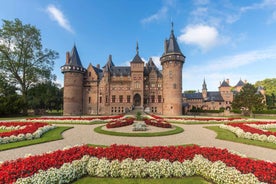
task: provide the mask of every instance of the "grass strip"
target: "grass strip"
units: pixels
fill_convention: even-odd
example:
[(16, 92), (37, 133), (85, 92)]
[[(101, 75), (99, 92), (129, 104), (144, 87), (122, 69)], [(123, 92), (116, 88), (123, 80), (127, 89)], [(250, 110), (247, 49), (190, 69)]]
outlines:
[(276, 144), (272, 143), (265, 142), (254, 140), (246, 139), (242, 138), (238, 138), (234, 133), (230, 131), (225, 129), (219, 128), (219, 126), (207, 126), (209, 127), (204, 127), (210, 130), (212, 130), (216, 132), (217, 134), (216, 138), (222, 140), (226, 140), (228, 141), (240, 143), (250, 145), (258, 146), (272, 149), (276, 149)]
[(167, 131), (162, 132), (158, 132), (146, 133), (145, 132), (141, 133), (142, 132), (136, 133), (132, 133), (118, 132), (103, 130), (102, 127), (106, 125), (103, 125), (95, 128), (94, 127), (94, 131), (98, 133), (103, 134), (114, 136), (118, 136), (135, 137), (151, 137), (162, 136), (166, 136), (176, 134), (182, 133), (185, 130), (182, 128), (177, 126), (173, 126), (175, 129)]
[(170, 183), (177, 184), (208, 184), (211, 182), (206, 181), (204, 178), (196, 176), (192, 176), (194, 177), (173, 178), (169, 178), (153, 179), (149, 178), (145, 179), (138, 178), (134, 179), (130, 179), (114, 178), (104, 178), (90, 177), (86, 177), (82, 178), (72, 184), (85, 184), (89, 183), (98, 184), (166, 184)]
[(0, 147), (0, 151), (16, 148), (32, 145), (37, 144), (53, 141), (63, 139), (62, 134), (63, 132), (72, 128), (74, 127), (58, 127), (56, 128), (51, 130), (43, 134), (41, 138), (36, 139), (28, 140), (17, 142), (5, 144), (1, 144)]

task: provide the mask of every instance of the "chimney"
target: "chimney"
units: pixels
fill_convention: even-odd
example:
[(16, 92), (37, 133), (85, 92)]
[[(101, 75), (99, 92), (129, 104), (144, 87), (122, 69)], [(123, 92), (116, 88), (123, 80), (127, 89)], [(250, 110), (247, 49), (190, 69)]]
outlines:
[(70, 57), (70, 53), (68, 52), (66, 52), (66, 64), (69, 64)]
[(100, 68), (100, 64), (97, 64), (96, 68), (97, 67), (99, 70)]
[(168, 47), (167, 49), (168, 46), (168, 41), (169, 40), (165, 39), (164, 44), (164, 53), (168, 53), (167, 52)]
[(229, 85), (229, 79), (226, 79), (227, 84)]

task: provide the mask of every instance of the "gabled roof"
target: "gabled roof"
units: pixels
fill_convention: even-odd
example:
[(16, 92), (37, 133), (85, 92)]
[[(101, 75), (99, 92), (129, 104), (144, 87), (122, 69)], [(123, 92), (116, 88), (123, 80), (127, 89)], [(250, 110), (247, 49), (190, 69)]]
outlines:
[(153, 71), (155, 71), (157, 75), (157, 77), (162, 77), (162, 74), (153, 61), (151, 57), (148, 62), (148, 64), (147, 62), (144, 70), (144, 75), (148, 76), (146, 75), (148, 75)]
[(220, 87), (231, 87), (225, 80), (221, 83)]
[(245, 83), (240, 79), (238, 83), (237, 83), (235, 87), (241, 87), (245, 85)]
[(103, 67), (104, 70), (106, 71), (110, 71), (111, 68), (115, 66), (112, 60), (112, 55), (109, 55), (107, 62)]

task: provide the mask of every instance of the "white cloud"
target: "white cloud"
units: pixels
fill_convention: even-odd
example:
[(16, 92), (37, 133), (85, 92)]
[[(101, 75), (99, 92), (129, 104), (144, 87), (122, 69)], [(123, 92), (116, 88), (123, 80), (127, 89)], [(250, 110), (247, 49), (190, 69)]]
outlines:
[(160, 60), (160, 56), (151, 56), (152, 59), (154, 63), (158, 69), (162, 70), (162, 68)]
[(179, 42), (182, 43), (198, 46), (204, 51), (206, 51), (215, 46), (219, 44), (220, 42), (219, 38), (219, 34), (216, 28), (211, 26), (205, 25), (189, 25), (181, 31), (182, 33), (178, 38)]
[(204, 5), (209, 4), (209, 0), (194, 0), (194, 4), (197, 5)]
[(163, 19), (167, 16), (168, 8), (164, 6), (165, 7), (163, 7), (159, 10), (158, 11), (158, 12), (146, 18), (142, 19), (142, 21), (141, 21), (143, 24), (150, 23), (154, 21), (159, 21), (157, 20)]
[(68, 31), (72, 33), (74, 33), (74, 31), (71, 26), (69, 22), (64, 15), (62, 11), (57, 8), (53, 5), (48, 5), (48, 6), (46, 10), (46, 11), (50, 16), (53, 20), (57, 21), (59, 25)]

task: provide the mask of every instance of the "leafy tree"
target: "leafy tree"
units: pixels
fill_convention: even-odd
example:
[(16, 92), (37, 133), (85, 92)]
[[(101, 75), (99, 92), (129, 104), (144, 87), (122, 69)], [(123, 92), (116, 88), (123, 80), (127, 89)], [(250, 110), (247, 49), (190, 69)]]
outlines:
[(265, 89), (267, 104), (268, 109), (271, 109), (276, 107), (276, 98), (275, 100), (276, 92), (276, 78), (272, 78), (270, 79), (265, 79), (261, 81), (257, 81), (255, 84), (256, 87), (261, 86), (263, 86)]
[(41, 40), (41, 35), (39, 30), (35, 27), (29, 24), (23, 24), (18, 18), (13, 21), (3, 20), (3, 25), (0, 31), (0, 72), (4, 73), (7, 78), (9, 83), (14, 83), (19, 89), (22, 95), (24, 106), (23, 110), (25, 115), (27, 112), (27, 93), (29, 88), (40, 81), (54, 77), (51, 73), (53, 69), (54, 61), (58, 56), (58, 53), (52, 50), (48, 49), (43, 50)]
[(29, 108), (33, 109), (38, 113), (40, 109), (47, 110), (55, 110), (59, 111), (62, 107), (63, 99), (63, 89), (60, 89), (58, 85), (50, 81), (48, 81), (43, 83), (39, 83), (29, 89), (28, 94), (28, 104)]
[(12, 115), (20, 113), (20, 112), (22, 109), (22, 104), (23, 102), (21, 96), (16, 93), (16, 88), (13, 86), (8, 84), (8, 83), (2, 75), (0, 75), (0, 115)]
[(244, 85), (240, 92), (234, 96), (234, 99), (232, 103), (232, 107), (235, 109), (242, 109), (243, 111), (244, 112), (248, 112), (251, 116), (253, 110), (262, 110), (265, 106), (265, 104), (263, 102), (264, 98), (262, 94), (257, 93), (257, 88), (253, 85), (248, 83)]

